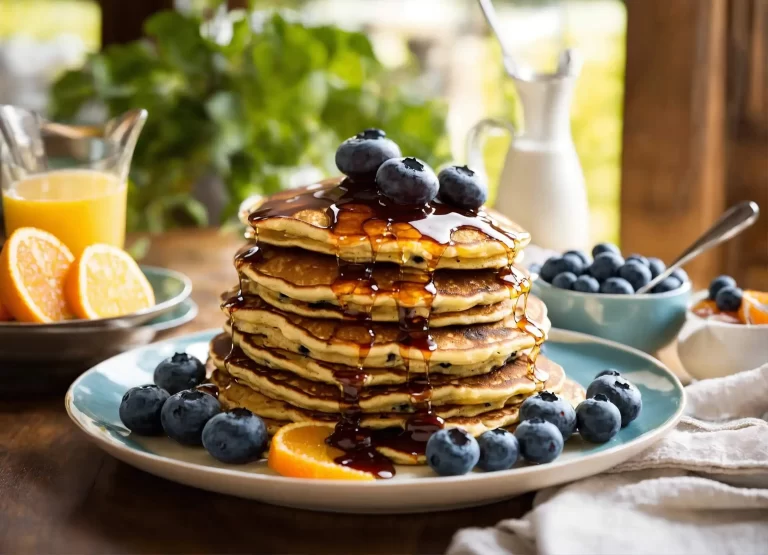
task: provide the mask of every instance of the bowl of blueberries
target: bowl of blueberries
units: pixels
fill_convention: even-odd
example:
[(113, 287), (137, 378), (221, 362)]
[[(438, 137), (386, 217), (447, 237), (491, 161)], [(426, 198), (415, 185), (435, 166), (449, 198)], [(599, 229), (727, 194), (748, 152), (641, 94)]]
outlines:
[(574, 250), (551, 257), (542, 266), (532, 265), (529, 270), (534, 278), (533, 291), (547, 306), (548, 316), (555, 327), (581, 332), (622, 343), (653, 354), (674, 339), (686, 321), (686, 311), (691, 293), (691, 283), (686, 273), (679, 268), (647, 293), (637, 294), (637, 290), (646, 285), (666, 269), (664, 262), (659, 259), (633, 254), (624, 258), (618, 247), (609, 243), (601, 243), (594, 246), (589, 257), (583, 251)]

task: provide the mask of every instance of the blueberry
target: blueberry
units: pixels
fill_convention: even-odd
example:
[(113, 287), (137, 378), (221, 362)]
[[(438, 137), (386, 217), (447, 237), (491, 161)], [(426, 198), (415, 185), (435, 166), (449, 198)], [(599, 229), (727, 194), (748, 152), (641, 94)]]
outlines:
[(600, 289), (600, 293), (607, 294), (626, 294), (630, 295), (634, 293), (634, 290), (632, 286), (626, 279), (619, 277), (610, 277), (601, 284)]
[(632, 254), (625, 259), (625, 262), (635, 261), (641, 264), (646, 267), (650, 267), (649, 259), (639, 254)]
[(438, 197), (442, 202), (467, 209), (476, 209), (486, 202), (488, 194), (488, 189), (485, 180), (477, 173), (465, 166), (449, 166), (440, 171), (438, 175), (439, 187)]
[(660, 275), (661, 273), (665, 271), (666, 267), (665, 263), (661, 259), (657, 258), (648, 258), (648, 264), (651, 271), (652, 279), (654, 279)]
[(594, 246), (591, 253), (594, 260), (599, 255), (603, 253), (612, 253), (621, 256), (621, 251), (617, 246), (610, 243), (599, 243)]
[(538, 417), (534, 417), (519, 424), (514, 434), (518, 441), (521, 455), (525, 460), (534, 463), (549, 463), (559, 456), (562, 451), (564, 443), (563, 437), (557, 426)]
[(543, 391), (527, 398), (522, 404), (520, 410), (520, 420), (525, 421), (535, 417), (538, 417), (557, 426), (557, 427), (565, 441), (572, 435), (575, 430), (576, 425), (575, 414), (573, 407), (567, 400), (553, 393), (547, 391)]
[(578, 277), (576, 281), (573, 285), (573, 290), (585, 293), (598, 293), (599, 289), (599, 282), (593, 277), (585, 274)]
[(538, 274), (540, 275), (542, 267), (540, 264), (539, 264), (534, 263), (529, 266), (528, 265), (528, 270), (529, 274)]
[(675, 290), (682, 286), (682, 282), (674, 277), (671, 276), (666, 278), (656, 285), (655, 285), (651, 291), (653, 294), (663, 293)]
[(576, 275), (570, 272), (562, 272), (556, 276), (552, 281), (552, 285), (559, 288), (569, 290), (573, 288), (573, 286), (577, 279)]
[(373, 178), (382, 164), (389, 159), (401, 157), (401, 152), (397, 144), (386, 138), (386, 134), (382, 131), (377, 129), (368, 129), (344, 141), (336, 151), (335, 160), (338, 169), (343, 173), (353, 178)]
[(162, 427), (167, 435), (178, 442), (185, 445), (202, 445), (202, 434), (205, 424), (214, 416), (220, 412), (220, 405), (217, 399), (211, 395), (197, 390), (184, 390), (173, 395), (166, 401), (161, 412)]
[(741, 305), (743, 296), (743, 289), (733, 286), (726, 286), (719, 290), (715, 300), (718, 310), (725, 312), (733, 312), (738, 311)]
[(268, 439), (267, 430), (263, 420), (247, 409), (237, 408), (229, 412), (216, 414), (205, 424), (202, 434), (202, 441), (203, 445), (210, 455), (222, 462), (232, 464), (243, 464), (260, 459), (266, 447)]
[(157, 435), (163, 432), (160, 419), (161, 409), (169, 396), (168, 392), (155, 385), (145, 385), (129, 389), (124, 395), (119, 407), (119, 416), (124, 425), (131, 431), (141, 435)]
[(480, 451), (480, 457), (478, 463), (479, 468), (486, 471), (492, 471), (505, 470), (510, 468), (516, 463), (519, 453), (519, 447), (517, 439), (512, 433), (501, 428), (497, 428), (483, 433), (477, 440)]
[(439, 186), (437, 177), (429, 166), (419, 159), (409, 157), (405, 158), (392, 158), (383, 163), (376, 174), (376, 182), (382, 193), (397, 204), (423, 205), (433, 200), (437, 194)]
[(572, 255), (578, 257), (582, 263), (582, 268), (590, 264), (590, 260), (588, 256), (584, 252), (580, 250), (571, 250), (566, 252), (565, 252), (563, 256), (568, 255)]
[(596, 375), (595, 378), (596, 379), (606, 375), (611, 376), (621, 376), (620, 372), (616, 370), (611, 368), (607, 368)]
[(709, 299), (715, 300), (718, 292), (722, 289), (726, 287), (736, 287), (737, 285), (736, 280), (730, 276), (726, 275), (721, 275), (711, 280), (709, 287)]
[(426, 446), (426, 457), (429, 465), (439, 476), (453, 476), (467, 474), (477, 463), (480, 456), (480, 450), (477, 440), (462, 429), (458, 428), (441, 429), (430, 437)]
[(556, 276), (564, 272), (569, 272), (577, 276), (581, 271), (581, 261), (575, 255), (565, 255), (562, 257), (553, 257), (547, 260), (542, 267), (540, 276), (547, 282), (551, 283)]
[(602, 394), (606, 396), (610, 402), (616, 405), (621, 415), (621, 423), (622, 427), (626, 426), (631, 422), (636, 419), (642, 408), (642, 402), (641, 395), (638, 389), (624, 378), (605, 375), (594, 380), (589, 386), (586, 393), (587, 398), (591, 398), (598, 394)]
[(604, 252), (597, 255), (589, 268), (589, 274), (601, 282), (616, 275), (620, 267), (624, 264), (624, 260), (620, 255), (610, 252)]
[(651, 281), (652, 277), (650, 269), (635, 259), (629, 260), (620, 268), (618, 273), (620, 277), (626, 280), (632, 287), (634, 291), (635, 291), (646, 285)]
[(177, 353), (159, 363), (154, 372), (153, 380), (156, 385), (166, 390), (169, 394), (173, 395), (183, 390), (193, 388), (201, 383), (205, 377), (205, 367), (203, 363), (196, 358), (185, 353)]
[(670, 275), (670, 277), (672, 277), (676, 278), (683, 284), (690, 280), (686, 272), (681, 268), (676, 268)]
[(598, 394), (593, 398), (587, 399), (579, 404), (576, 409), (576, 415), (578, 430), (583, 439), (592, 443), (605, 443), (617, 434), (621, 426), (621, 415), (617, 407), (609, 401), (607, 396), (603, 394)]

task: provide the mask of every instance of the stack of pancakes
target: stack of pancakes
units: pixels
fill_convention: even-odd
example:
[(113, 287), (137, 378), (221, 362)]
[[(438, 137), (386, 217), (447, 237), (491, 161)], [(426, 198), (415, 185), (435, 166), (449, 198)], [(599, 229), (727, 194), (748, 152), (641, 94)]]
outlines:
[[(400, 465), (424, 463), (425, 420), (435, 427), (462, 427), (475, 436), (494, 428), (515, 425), (522, 400), (542, 389), (563, 394), (576, 404), (584, 394), (579, 386), (567, 381), (562, 367), (536, 354), (550, 326), (543, 303), (528, 294), (529, 282), (525, 273), (511, 266), (529, 240), (529, 235), (501, 216), (490, 211), (467, 212), (435, 202), (430, 209), (416, 212), (389, 204), (374, 190), (336, 179), (272, 196), (251, 214), (252, 240), (235, 258), (240, 287), (222, 294), (222, 308), (227, 317), (224, 332), (210, 343), (210, 380), (219, 387), (219, 399), (226, 408), (243, 407), (264, 418), (271, 433), (289, 422), (348, 423), (366, 432), (378, 451)], [(397, 438), (402, 441), (376, 441), (377, 437)]]

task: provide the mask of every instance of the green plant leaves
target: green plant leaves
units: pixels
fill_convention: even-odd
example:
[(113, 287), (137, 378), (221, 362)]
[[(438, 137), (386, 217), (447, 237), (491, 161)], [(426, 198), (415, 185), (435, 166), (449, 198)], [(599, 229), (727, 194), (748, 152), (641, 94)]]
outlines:
[[(312, 27), (284, 19), (277, 13), (267, 16), (252, 30), (249, 15), (233, 15), (230, 33), (211, 33), (215, 26), (195, 17), (168, 10), (155, 15), (145, 23), (147, 39), (108, 48), (104, 53), (90, 57), (82, 69), (65, 73), (53, 87), (51, 110), (55, 119), (72, 120), (84, 106), (95, 101), (104, 105), (111, 118), (131, 108), (146, 108), (150, 115), (134, 154), (129, 192), (129, 228), (156, 232), (180, 225), (206, 225), (209, 218), (204, 206), (191, 195), (198, 178), (213, 171), (225, 182), (230, 201), (224, 215), (233, 217), (240, 202), (254, 192), (267, 194), (286, 187), (296, 167), (313, 165), (330, 174), (338, 173), (333, 164), (333, 152), (340, 141), (370, 126), (385, 129), (407, 154), (417, 156), (436, 166), (446, 155), (444, 108), (439, 102), (410, 98), (377, 60), (367, 36), (329, 26)], [(220, 45), (213, 34), (230, 38)]]

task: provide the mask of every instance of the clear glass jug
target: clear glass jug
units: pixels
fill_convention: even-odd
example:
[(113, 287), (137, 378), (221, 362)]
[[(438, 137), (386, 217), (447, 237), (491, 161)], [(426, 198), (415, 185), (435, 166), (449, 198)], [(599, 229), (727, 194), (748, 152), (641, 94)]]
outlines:
[(125, 238), (127, 179), (134, 148), (147, 117), (146, 110), (133, 110), (111, 120), (102, 127), (71, 126), (47, 121), (33, 112), (15, 106), (1, 105), (0, 110), (0, 176), (2, 180), (3, 216), (7, 236), (20, 227), (35, 227), (50, 232), (68, 246), (75, 256), (91, 244), (102, 243), (123, 247)]

